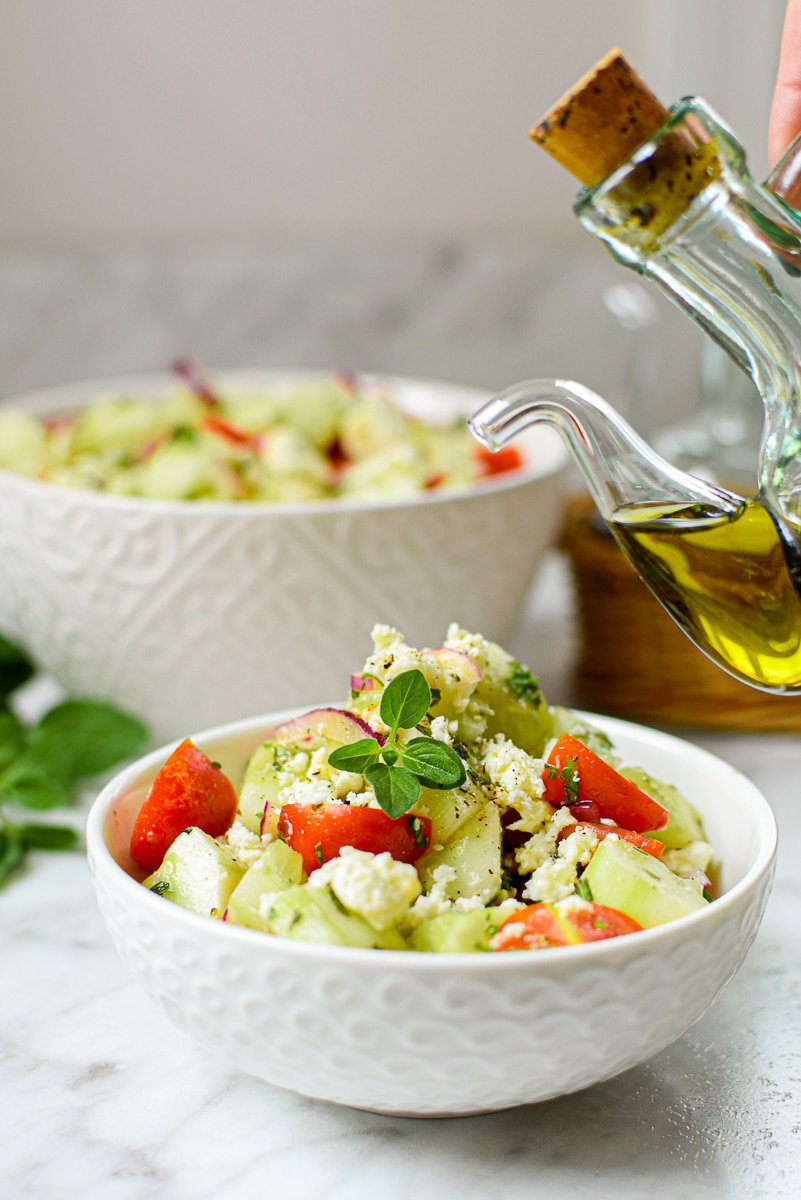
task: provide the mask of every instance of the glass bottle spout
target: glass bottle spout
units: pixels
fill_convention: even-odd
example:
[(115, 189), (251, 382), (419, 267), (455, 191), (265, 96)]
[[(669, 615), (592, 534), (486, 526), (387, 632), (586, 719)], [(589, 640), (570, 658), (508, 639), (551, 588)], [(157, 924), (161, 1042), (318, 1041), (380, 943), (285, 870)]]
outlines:
[(742, 497), (677, 469), (653, 451), (608, 403), (587, 388), (570, 381), (540, 380), (516, 385), (487, 402), (468, 422), (473, 433), (488, 449), (498, 449), (533, 423), (544, 422), (555, 427), (571, 448), (597, 506), (616, 541), (645, 584), (677, 624), (703, 653), (735, 678), (766, 691), (801, 695), (801, 555), (797, 538), (761, 500)]
[(541, 422), (555, 426), (572, 451), (598, 509), (605, 519), (612, 522), (622, 509), (665, 507), (688, 509), (697, 506), (731, 517), (742, 509), (745, 500), (735, 494), (682, 471), (660, 457), (604, 399), (585, 386), (572, 381), (542, 379), (517, 384), (488, 401), (468, 422), (473, 435), (490, 450), (497, 450), (531, 424)]

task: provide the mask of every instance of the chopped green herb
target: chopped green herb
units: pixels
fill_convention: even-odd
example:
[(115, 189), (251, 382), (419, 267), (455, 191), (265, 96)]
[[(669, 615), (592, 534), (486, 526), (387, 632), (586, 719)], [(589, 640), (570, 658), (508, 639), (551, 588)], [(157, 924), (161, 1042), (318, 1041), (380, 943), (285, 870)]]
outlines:
[(151, 886), (149, 890), (160, 896), (163, 895), (170, 890), (170, 885), (168, 881), (164, 880), (160, 880)]
[(430, 688), (431, 698), (430, 707), (435, 707), (440, 703), (441, 699), (441, 690), (437, 688)]
[(220, 770), (222, 765), (219, 761), (211, 760), (211, 765), (215, 768)]
[(563, 783), (565, 797), (567, 804), (577, 803), (579, 798), (580, 780), (576, 759), (568, 758), (559, 774), (559, 780)]
[(428, 845), (428, 840), (425, 834), (422, 823), (418, 817), (413, 815), (407, 819), (407, 825), (417, 846), (423, 848)]
[(583, 899), (589, 902), (593, 902), (593, 898), (589, 883), (582, 877), (577, 880), (575, 889), (576, 893)]
[(325, 861), (324, 857), (321, 843), (317, 843), (315, 846), (315, 855), (317, 859), (319, 866), (322, 867)]
[(538, 678), (531, 673), (530, 669), (515, 662), (511, 673), (506, 682), (507, 688), (519, 699), (533, 701), (540, 696), (540, 686)]

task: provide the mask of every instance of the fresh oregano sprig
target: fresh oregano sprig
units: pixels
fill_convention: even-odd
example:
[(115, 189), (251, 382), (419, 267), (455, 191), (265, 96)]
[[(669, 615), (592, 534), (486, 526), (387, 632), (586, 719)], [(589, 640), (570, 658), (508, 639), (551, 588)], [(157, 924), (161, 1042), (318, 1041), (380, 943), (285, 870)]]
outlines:
[(416, 668), (398, 674), (384, 688), (380, 705), (380, 717), (389, 730), (383, 745), (375, 738), (367, 737), (336, 749), (329, 754), (329, 764), (338, 769), (364, 775), (371, 786), (382, 809), (391, 817), (399, 817), (408, 811), (418, 799), (421, 786), (445, 791), (461, 786), (466, 780), (465, 767), (459, 755), (449, 746), (431, 737), (421, 736), (402, 742), (398, 737), (398, 731), (414, 729), (428, 712), (432, 699), (431, 690), (422, 672)]
[(56, 704), (33, 725), (25, 724), (9, 705), (14, 692), (34, 673), (32, 664), (21, 650), (0, 634), (0, 886), (20, 864), (29, 850), (67, 850), (78, 844), (80, 838), (73, 827), (40, 821), (21, 821), (18, 816), (19, 809), (41, 812), (71, 804), (79, 781), (105, 771), (137, 753), (147, 740), (147, 730), (139, 720), (112, 706), (97, 701), (69, 699)]

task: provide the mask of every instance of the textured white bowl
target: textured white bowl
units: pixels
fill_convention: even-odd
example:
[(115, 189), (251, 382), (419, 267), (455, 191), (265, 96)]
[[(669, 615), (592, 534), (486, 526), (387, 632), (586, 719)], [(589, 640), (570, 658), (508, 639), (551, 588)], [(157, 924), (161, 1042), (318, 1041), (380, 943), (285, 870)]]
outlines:
[[(502, 641), (512, 622), (559, 520), (559, 484), (567, 453), (552, 431), (539, 428), (519, 439), (529, 461), (525, 469), (457, 494), (430, 495), (384, 504), (328, 501), (287, 506), (132, 499), (59, 488), (0, 470), (0, 557), (3, 563), (0, 630), (18, 641), (71, 692), (114, 701), (147, 719), (155, 739), (305, 701), (311, 679), (322, 694), (336, 694), (366, 654), (365, 634), (377, 620), (394, 624), (416, 645), (439, 645), (447, 618)], [(158, 396), (173, 382), (163, 375), (79, 384), (15, 398), (8, 403), (41, 413), (81, 407), (105, 391)], [(386, 378), (401, 407), (425, 418), (471, 414), (487, 397), (484, 392), (445, 384)], [(228, 372), (219, 376), (221, 386), (271, 386), (294, 377), (289, 373)]]
[[(737, 970), (759, 926), (771, 884), (776, 846), (776, 826), (767, 802), (751, 782), (725, 762), (679, 739), (617, 720), (593, 717), (610, 734), (623, 757), (678, 785), (701, 812), (710, 839), (720, 854), (723, 895), (705, 910), (658, 928), (606, 942), (542, 952), (443, 956), (340, 948), (295, 943), (203, 918), (155, 896), (137, 882), (127, 850), (134, 817), (167, 749), (154, 752), (125, 770), (104, 789), (90, 812), (87, 833), (89, 860), (100, 908), (117, 950), (176, 1025), (244, 1071), (303, 1094), (374, 1111), (421, 1116), (476, 1113), (547, 1099), (604, 1080), (656, 1054), (698, 1020)], [(239, 783), (248, 756), (287, 712), (211, 730), (195, 739)]]

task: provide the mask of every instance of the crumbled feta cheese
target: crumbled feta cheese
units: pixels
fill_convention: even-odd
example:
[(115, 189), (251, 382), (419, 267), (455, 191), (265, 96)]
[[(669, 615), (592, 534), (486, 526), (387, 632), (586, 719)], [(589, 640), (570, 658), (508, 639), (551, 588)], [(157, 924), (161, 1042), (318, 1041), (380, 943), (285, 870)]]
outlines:
[(317, 777), (308, 779), (293, 780), (290, 784), (280, 789), (277, 798), (279, 806), (290, 804), (310, 805), (330, 803), (336, 801), (330, 781)]
[(472, 659), (481, 672), (485, 669), (489, 651), (489, 643), (482, 635), (464, 630), (456, 623), (450, 623), (444, 644), (447, 648), (455, 650), (466, 655)]
[(362, 917), (374, 928), (380, 930), (396, 923), (403, 918), (420, 895), (421, 885), (413, 865), (395, 861), (387, 851), (376, 855), (350, 847), (343, 847), (339, 857), (331, 860), (310, 875), (308, 885), (317, 888), (329, 887), (342, 904), (352, 912)]
[(451, 722), (444, 716), (440, 715), (432, 719), (431, 724), (431, 734), (432, 738), (448, 745), (452, 745), (453, 739), (453, 726), (455, 723)]
[(544, 786), (541, 778), (543, 763), (500, 734), (488, 742), (484, 751), (482, 763), (484, 771), (495, 789), (494, 799), (502, 810), (510, 808), (518, 812), (518, 819), (509, 827), (514, 830), (520, 830), (534, 834), (539, 832), (551, 818), (553, 811), (550, 805), (543, 800)]
[(554, 812), (547, 824), (515, 851), (516, 863), (521, 874), (528, 875), (549, 861), (555, 852), (559, 833), (566, 826), (574, 823), (575, 819), (567, 807), (561, 807)]
[(225, 836), (225, 842), (233, 850), (236, 861), (247, 867), (253, 865), (266, 847), (273, 839), (271, 835), (260, 836), (249, 830), (240, 820), (235, 820)]
[(455, 869), (447, 864), (442, 864), (435, 868), (432, 874), (433, 883), (427, 893), (419, 896), (408, 913), (406, 925), (412, 929), (424, 921), (451, 911), (453, 904), (447, 893), (447, 886), (458, 877)]
[(556, 856), (544, 862), (532, 873), (523, 890), (523, 897), (527, 900), (553, 902), (567, 898), (574, 890), (578, 876), (578, 867), (588, 863), (598, 843), (597, 834), (591, 829), (579, 827), (558, 844)]

